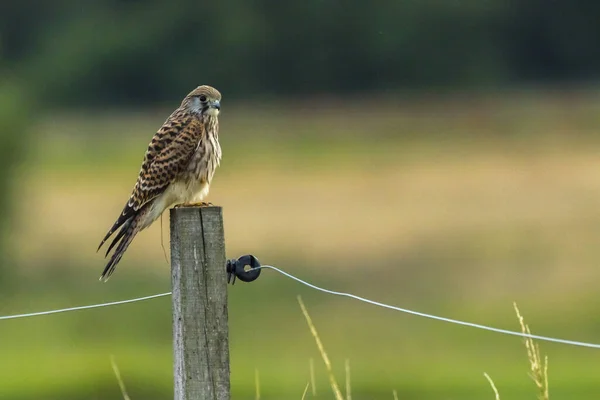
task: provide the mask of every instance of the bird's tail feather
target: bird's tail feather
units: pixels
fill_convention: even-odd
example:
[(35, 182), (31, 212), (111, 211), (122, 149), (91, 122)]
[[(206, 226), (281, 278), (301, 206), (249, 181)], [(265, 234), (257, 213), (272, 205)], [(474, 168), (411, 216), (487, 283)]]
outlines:
[(122, 213), (121, 213), (116, 221), (99, 244), (97, 251), (99, 251), (103, 245), (110, 237), (116, 231), (132, 218), (135, 217), (136, 211), (127, 203), (124, 208)]
[(148, 207), (144, 207), (124, 222), (118, 233), (111, 243), (106, 253), (106, 257), (114, 246), (116, 247), (99, 280), (106, 282), (112, 274), (123, 255), (138, 232), (144, 228), (143, 221), (148, 211)]

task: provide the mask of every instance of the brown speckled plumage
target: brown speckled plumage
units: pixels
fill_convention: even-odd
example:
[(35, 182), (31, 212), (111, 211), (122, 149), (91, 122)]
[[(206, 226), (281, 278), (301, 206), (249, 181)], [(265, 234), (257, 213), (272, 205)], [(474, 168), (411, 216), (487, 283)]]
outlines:
[(186, 96), (179, 107), (169, 117), (151, 140), (145, 155), (138, 178), (131, 195), (121, 214), (100, 243), (99, 250), (111, 235), (120, 229), (107, 250), (106, 255), (117, 246), (101, 276), (102, 281), (108, 279), (136, 234), (156, 220), (164, 210), (174, 204), (183, 203), (200, 202), (208, 192), (210, 183), (221, 158), (221, 150), (218, 140), (218, 115), (220, 108), (221, 93), (209, 86), (199, 86)]

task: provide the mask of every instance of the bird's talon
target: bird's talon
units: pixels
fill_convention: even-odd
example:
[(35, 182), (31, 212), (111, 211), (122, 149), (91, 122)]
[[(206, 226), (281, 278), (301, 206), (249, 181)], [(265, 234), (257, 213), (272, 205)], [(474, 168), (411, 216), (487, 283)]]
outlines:
[(185, 207), (208, 207), (213, 206), (213, 204), (209, 202), (200, 202), (196, 203), (192, 203), (180, 204), (174, 206), (174, 208)]

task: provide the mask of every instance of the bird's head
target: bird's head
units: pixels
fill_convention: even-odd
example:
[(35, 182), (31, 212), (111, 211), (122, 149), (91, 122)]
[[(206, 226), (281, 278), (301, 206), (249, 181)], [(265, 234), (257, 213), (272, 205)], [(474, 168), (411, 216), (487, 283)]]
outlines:
[(198, 87), (188, 94), (182, 102), (182, 106), (186, 108), (190, 111), (198, 115), (218, 116), (220, 109), (221, 93), (211, 86), (203, 85)]

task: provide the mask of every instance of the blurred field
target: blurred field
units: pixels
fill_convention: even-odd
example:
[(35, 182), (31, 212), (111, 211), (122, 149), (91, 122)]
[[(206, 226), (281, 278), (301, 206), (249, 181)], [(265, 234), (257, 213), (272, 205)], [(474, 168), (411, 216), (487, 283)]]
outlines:
[[(596, 342), (600, 332), (598, 300), (600, 213), (600, 93), (578, 92), (519, 92), (488, 95), (359, 99), (224, 105), (220, 126), (224, 157), (208, 200), (224, 207), (228, 256), (249, 253), (314, 283), (425, 312), (518, 330), (511, 303), (516, 300), (535, 333)], [(294, 296), (302, 293), (341, 379), (345, 357), (352, 361), (354, 398), (389, 399), (394, 388), (405, 399), (494, 398), (482, 372), (489, 372), (505, 399), (534, 398), (535, 392), (527, 377), (527, 362), (520, 340), (424, 320), (310, 291), (268, 271), (257, 283), (230, 288), (234, 399), (252, 398), (255, 367), (260, 371), (263, 399), (300, 398), (308, 377), (308, 357), (316, 358), (322, 389), (318, 397), (328, 398), (326, 377)], [(50, 115), (38, 123), (29, 161), (18, 173), (18, 208), (10, 238), (21, 280), (10, 301), (0, 305), (0, 315), (144, 295), (169, 290), (169, 271), (160, 244), (161, 227), (158, 223), (137, 238), (108, 285), (96, 283), (104, 261), (94, 248), (124, 204), (136, 176), (146, 144), (169, 111), (121, 112), (100, 109), (97, 113)], [(140, 304), (0, 324), (1, 349), (7, 362), (0, 363), (1, 399), (97, 398), (109, 388), (120, 397), (108, 360), (114, 354), (133, 398), (157, 399), (171, 396), (170, 301), (162, 299)], [(556, 398), (585, 399), (600, 391), (597, 351), (542, 343), (542, 352), (549, 354), (551, 395)], [(168, 249), (168, 223), (165, 215), (163, 234)]]

